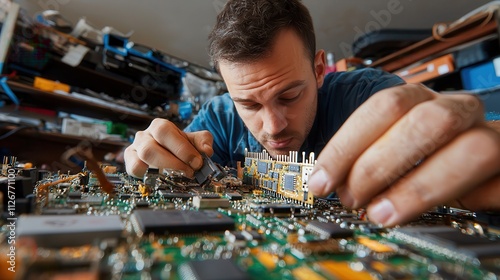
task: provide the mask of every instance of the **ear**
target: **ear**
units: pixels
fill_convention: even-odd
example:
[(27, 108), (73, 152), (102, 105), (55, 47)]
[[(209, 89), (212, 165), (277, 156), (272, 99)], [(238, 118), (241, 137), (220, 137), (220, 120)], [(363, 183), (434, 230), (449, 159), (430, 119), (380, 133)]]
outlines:
[(326, 61), (325, 54), (324, 50), (318, 50), (315, 56), (314, 63), (314, 67), (315, 75), (317, 83), (317, 87), (320, 88), (323, 84), (324, 79), (326, 70)]

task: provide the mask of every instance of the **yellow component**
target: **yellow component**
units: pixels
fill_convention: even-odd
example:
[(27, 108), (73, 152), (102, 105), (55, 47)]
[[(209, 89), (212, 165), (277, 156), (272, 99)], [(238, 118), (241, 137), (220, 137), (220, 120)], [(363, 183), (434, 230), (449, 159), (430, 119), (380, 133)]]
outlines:
[(69, 93), (70, 91), (70, 86), (66, 84), (55, 81), (50, 80), (39, 77), (35, 77), (34, 82), (34, 87), (38, 89), (50, 92), (53, 92), (57, 90), (63, 91)]
[(102, 169), (104, 173), (113, 174), (115, 174), (117, 172), (117, 168), (118, 167), (114, 166), (106, 165), (108, 166), (104, 166)]
[(298, 243), (298, 234), (294, 233), (292, 233), (287, 236), (287, 243), (289, 244), (293, 244)]
[(350, 268), (349, 262), (337, 262), (328, 260), (326, 261), (319, 262), (319, 267), (324, 271), (334, 277), (340, 280), (349, 280), (353, 279), (362, 280), (371, 280), (376, 279), (371, 276), (369, 272), (365, 271), (356, 271)]
[(296, 264), (296, 260), (293, 256), (289, 255), (285, 255), (284, 260), (287, 265), (294, 265)]
[(383, 274), (387, 272), (390, 268), (388, 265), (382, 262), (378, 261), (375, 261), (371, 263), (371, 267), (377, 271)]
[(277, 256), (272, 254), (268, 252), (260, 251), (260, 252), (256, 254), (256, 256), (260, 263), (265, 266), (268, 270), (273, 270), (275, 269), (279, 259), (278, 258)]
[(357, 241), (361, 244), (365, 246), (371, 250), (378, 253), (387, 253), (394, 252), (394, 249), (391, 247), (385, 244), (383, 244), (375, 240), (370, 239), (366, 237), (359, 237)]
[(28, 162), (24, 164), (24, 169), (29, 169), (33, 167), (33, 164), (30, 162)]
[(325, 280), (325, 278), (317, 273), (315, 271), (308, 267), (298, 267), (300, 268), (293, 269), (292, 272), (293, 277), (297, 280)]
[(253, 190), (253, 194), (257, 196), (263, 195), (261, 194), (263, 193), (262, 190)]
[(146, 185), (140, 184), (139, 183), (139, 187), (138, 189), (142, 196), (145, 197), (149, 195), (150, 194), (150, 190), (149, 189)]

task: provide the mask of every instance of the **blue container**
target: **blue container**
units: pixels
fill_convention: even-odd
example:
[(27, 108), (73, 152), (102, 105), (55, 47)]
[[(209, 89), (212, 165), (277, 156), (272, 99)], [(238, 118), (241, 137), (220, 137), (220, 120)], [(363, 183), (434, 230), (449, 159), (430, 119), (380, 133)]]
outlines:
[(461, 76), (462, 80), (463, 88), (467, 90), (486, 89), (500, 85), (500, 56), (488, 62), (468, 67), (461, 70)]

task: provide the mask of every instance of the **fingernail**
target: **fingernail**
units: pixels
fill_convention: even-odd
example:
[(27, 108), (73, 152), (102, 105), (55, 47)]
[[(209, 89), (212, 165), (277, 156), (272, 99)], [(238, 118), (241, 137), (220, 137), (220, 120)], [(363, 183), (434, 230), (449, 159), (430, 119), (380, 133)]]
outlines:
[(202, 161), (199, 157), (195, 157), (194, 159), (189, 162), (190, 167), (194, 169), (195, 170), (199, 169), (202, 165)]
[(391, 201), (388, 199), (384, 198), (379, 200), (376, 204), (370, 207), (369, 212), (369, 217), (371, 221), (377, 224), (379, 224), (386, 225), (389, 221), (393, 219), (396, 213), (395, 212), (395, 208)]
[(318, 195), (322, 195), (324, 192), (324, 188), (325, 188), (328, 181), (327, 175), (325, 171), (322, 169), (317, 170), (319, 171), (314, 172), (309, 180), (309, 190), (313, 192), (313, 194)]
[(212, 150), (212, 146), (211, 146), (207, 144), (203, 144), (203, 148), (204, 152), (211, 151)]

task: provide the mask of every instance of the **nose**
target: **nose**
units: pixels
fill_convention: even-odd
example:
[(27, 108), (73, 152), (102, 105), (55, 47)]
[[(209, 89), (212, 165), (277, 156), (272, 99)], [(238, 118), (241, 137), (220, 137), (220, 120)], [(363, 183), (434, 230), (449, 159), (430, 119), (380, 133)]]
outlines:
[(263, 128), (264, 132), (270, 135), (277, 135), (287, 127), (288, 123), (286, 116), (286, 112), (281, 108), (274, 107), (270, 108), (266, 108), (262, 117)]

